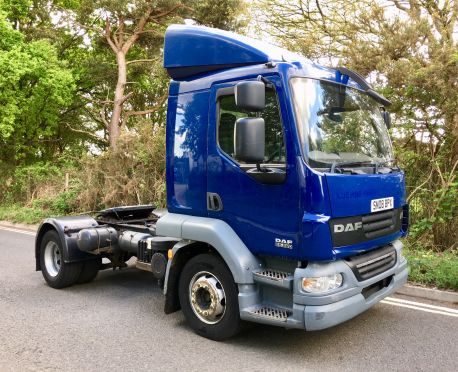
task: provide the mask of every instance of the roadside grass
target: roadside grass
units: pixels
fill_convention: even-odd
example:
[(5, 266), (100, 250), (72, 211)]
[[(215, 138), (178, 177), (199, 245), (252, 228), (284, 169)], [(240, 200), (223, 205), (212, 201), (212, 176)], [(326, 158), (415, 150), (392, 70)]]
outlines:
[[(410, 283), (443, 289), (458, 291), (458, 250), (443, 252), (438, 252), (426, 248), (412, 238), (404, 239), (405, 247), (403, 252), (409, 263), (410, 268), (409, 279)], [(0, 220), (2, 220), (19, 223), (36, 224), (45, 218), (50, 217), (54, 217), (68, 213), (60, 204), (59, 198), (51, 203), (34, 203), (30, 206), (22, 206), (17, 204), (0, 206)]]
[(4, 220), (12, 222), (31, 224), (36, 224), (45, 218), (61, 216), (71, 214), (77, 210), (76, 202), (77, 190), (73, 189), (68, 191), (62, 192), (56, 195), (38, 198), (28, 203), (8, 203), (0, 204), (0, 220)]
[(0, 220), (8, 221), (12, 222), (30, 224), (36, 224), (40, 222), (45, 218), (49, 217), (53, 217), (58, 214), (53, 213), (48, 210), (45, 210), (31, 206), (32, 207), (28, 207), (17, 205), (8, 205), (6, 206), (0, 206)]
[(413, 283), (441, 289), (458, 291), (458, 250), (442, 252), (438, 252), (426, 249), (417, 243), (406, 239), (403, 254), (407, 258), (410, 268), (409, 281)]

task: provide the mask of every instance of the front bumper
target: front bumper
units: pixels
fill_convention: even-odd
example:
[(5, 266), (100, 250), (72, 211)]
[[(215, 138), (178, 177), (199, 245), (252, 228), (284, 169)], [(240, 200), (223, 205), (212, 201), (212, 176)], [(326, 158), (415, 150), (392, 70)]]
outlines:
[[(408, 271), (407, 261), (401, 256), (402, 243), (398, 240), (392, 243), (396, 250), (397, 260), (395, 266), (384, 272), (364, 281), (358, 281), (349, 266), (343, 260), (329, 263), (311, 263), (304, 269), (299, 268), (295, 270), (294, 279), (294, 317), (296, 321), (289, 325), (296, 328), (304, 328), (308, 331), (325, 329), (343, 322), (352, 318), (368, 309), (384, 298), (393, 293), (407, 281)], [(342, 287), (326, 294), (311, 294), (302, 291), (301, 282), (302, 277), (314, 277), (334, 274), (335, 273), (342, 273), (344, 280)], [(363, 290), (383, 281), (385, 278), (389, 278), (379, 290), (372, 293), (363, 295)]]

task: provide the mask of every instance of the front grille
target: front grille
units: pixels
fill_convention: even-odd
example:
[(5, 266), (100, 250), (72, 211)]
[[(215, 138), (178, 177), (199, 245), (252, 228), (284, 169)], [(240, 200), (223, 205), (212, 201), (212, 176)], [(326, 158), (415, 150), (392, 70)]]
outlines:
[(383, 237), (401, 231), (402, 227), (401, 215), (402, 213), (402, 208), (401, 208), (361, 215), (347, 217), (335, 218), (331, 219), (329, 223), (333, 243), (334, 247), (343, 247), (361, 243)]
[(396, 251), (392, 245), (387, 245), (387, 246), (362, 254), (346, 258), (346, 261), (359, 281), (367, 280), (393, 267), (396, 263)]
[(397, 220), (397, 215), (399, 214), (399, 210), (393, 208), (392, 210), (380, 212), (362, 216), (362, 221), (363, 231), (367, 239), (372, 239), (380, 237), (388, 234), (392, 232), (395, 227)]

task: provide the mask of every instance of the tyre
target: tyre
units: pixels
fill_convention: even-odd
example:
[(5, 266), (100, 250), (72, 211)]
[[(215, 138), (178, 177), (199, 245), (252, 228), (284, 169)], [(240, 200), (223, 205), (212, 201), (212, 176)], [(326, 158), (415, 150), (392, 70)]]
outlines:
[(59, 289), (70, 286), (76, 283), (80, 275), (82, 267), (82, 263), (65, 263), (62, 258), (63, 251), (61, 241), (56, 231), (52, 230), (45, 233), (41, 242), (40, 249), (40, 261), (42, 273), (45, 280), (50, 287)]
[(101, 266), (102, 262), (102, 258), (101, 257), (97, 257), (93, 260), (85, 261), (82, 263), (82, 267), (81, 272), (77, 281), (78, 284), (82, 284), (91, 282), (95, 279)]
[(231, 273), (223, 261), (215, 255), (209, 254), (201, 254), (188, 261), (181, 274), (179, 282), (179, 297), (182, 310), (186, 319), (193, 330), (198, 334), (204, 337), (214, 340), (224, 340), (234, 335), (239, 332), (241, 325), (238, 302), (238, 290)]

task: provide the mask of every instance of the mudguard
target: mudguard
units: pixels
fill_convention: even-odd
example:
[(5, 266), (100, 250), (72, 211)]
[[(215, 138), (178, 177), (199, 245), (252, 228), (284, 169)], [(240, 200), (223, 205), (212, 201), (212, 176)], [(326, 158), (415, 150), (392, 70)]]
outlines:
[[(237, 284), (253, 284), (253, 278), (252, 271), (261, 267), (261, 263), (259, 259), (255, 257), (229, 225), (225, 222), (219, 219), (199, 217), (172, 213), (168, 213), (159, 219), (156, 224), (156, 234), (163, 236), (167, 236), (197, 242), (203, 242), (208, 244), (214, 248), (220, 255), (229, 268)], [(174, 246), (174, 255), (182, 247), (179, 245)]]
[(78, 248), (76, 242), (78, 231), (84, 228), (94, 227), (99, 224), (92, 217), (83, 215), (84, 216), (72, 216), (56, 218), (49, 218), (44, 220), (40, 225), (36, 236), (35, 247), (36, 271), (41, 271), (40, 260), (40, 256), (41, 242), (44, 235), (47, 231), (54, 230), (58, 233), (62, 244), (63, 250), (62, 256), (65, 263), (84, 261), (94, 259), (94, 255), (81, 251)]
[(169, 314), (180, 309), (178, 294), (178, 285), (180, 274), (187, 260), (194, 255), (208, 251), (207, 244), (213, 247), (227, 265), (233, 276), (235, 283), (240, 284), (254, 284), (252, 271), (262, 266), (260, 260), (256, 258), (227, 223), (218, 219), (198, 217), (187, 215), (168, 213), (161, 217), (156, 223), (156, 231), (158, 235), (174, 237), (183, 239), (172, 248), (172, 258), (168, 261), (165, 280), (164, 293), (166, 297), (164, 309), (165, 313)]

